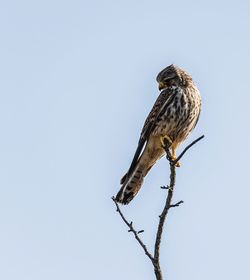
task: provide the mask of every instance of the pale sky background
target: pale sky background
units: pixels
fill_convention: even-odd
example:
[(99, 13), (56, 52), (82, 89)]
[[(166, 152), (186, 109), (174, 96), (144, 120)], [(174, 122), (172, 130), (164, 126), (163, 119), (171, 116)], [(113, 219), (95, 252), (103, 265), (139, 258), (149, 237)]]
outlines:
[[(120, 219), (110, 198), (118, 191), (120, 177), (126, 172), (134, 153), (143, 122), (159, 93), (155, 79), (158, 72), (168, 65), (174, 63), (185, 69), (192, 75), (202, 94), (203, 108), (199, 123), (185, 145), (204, 133), (206, 138), (190, 150), (183, 160), (177, 175), (177, 183), (174, 201), (182, 200), (186, 201), (180, 208), (171, 210), (165, 229), (161, 250), (163, 271), (167, 278), (177, 280), (250, 279), (250, 207), (249, 202), (250, 106), (249, 82), (250, 46), (250, 1), (131, 1), (54, 1), (9, 1), (0, 2), (0, 134), (0, 280), (29, 280), (136, 279), (150, 280), (155, 278), (150, 262)], [(169, 173), (167, 161), (162, 159), (153, 169), (146, 179), (142, 190), (130, 205), (122, 208), (128, 218), (133, 220), (138, 229), (144, 229), (143, 239), (151, 250), (159, 215), (162, 209), (166, 193), (158, 187), (168, 183)]]

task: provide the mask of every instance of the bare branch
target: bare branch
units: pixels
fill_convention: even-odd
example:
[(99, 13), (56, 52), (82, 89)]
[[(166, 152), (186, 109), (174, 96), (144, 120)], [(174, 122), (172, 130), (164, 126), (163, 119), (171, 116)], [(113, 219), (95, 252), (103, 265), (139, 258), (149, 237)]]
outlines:
[(172, 158), (168, 156), (168, 153), (170, 153), (168, 148), (166, 148), (166, 152), (170, 165), (170, 183), (168, 189), (168, 194), (166, 200), (165, 205), (161, 214), (159, 217), (160, 217), (158, 228), (157, 230), (155, 243), (154, 250), (154, 256), (155, 264), (154, 268), (156, 277), (156, 279), (162, 279), (162, 275), (160, 265), (160, 247), (163, 229), (164, 223), (168, 213), (168, 211), (171, 207), (171, 202), (172, 200), (175, 183), (176, 175), (176, 169), (175, 165), (171, 159)]
[(169, 188), (169, 186), (162, 186), (159, 188), (168, 190)]
[(165, 140), (165, 146), (164, 148), (166, 153), (166, 157), (169, 162), (170, 166), (170, 182), (169, 186), (163, 188), (169, 189), (168, 190), (168, 194), (166, 200), (165, 205), (161, 214), (159, 217), (160, 218), (156, 236), (154, 251), (154, 260), (155, 264), (154, 267), (156, 278), (156, 279), (160, 280), (162, 279), (162, 275), (160, 265), (160, 247), (163, 230), (164, 225), (168, 212), (169, 209), (173, 207), (177, 207), (184, 202), (182, 200), (175, 204), (171, 204), (172, 199), (175, 185), (176, 177), (176, 164), (183, 156), (188, 150), (190, 148), (204, 137), (204, 135), (197, 139), (187, 146), (177, 159), (173, 161), (171, 153), (169, 147), (170, 149), (171, 144), (167, 139), (163, 139)]
[(122, 219), (130, 229), (128, 231), (134, 234), (135, 238), (143, 249), (148, 258), (150, 259), (154, 267), (155, 276), (157, 280), (162, 280), (163, 278), (160, 265), (160, 249), (161, 241), (164, 225), (169, 209), (177, 207), (184, 203), (182, 200), (174, 204), (171, 203), (173, 195), (176, 179), (176, 164), (192, 146), (205, 137), (203, 135), (198, 138), (186, 147), (177, 159), (173, 160), (172, 153), (171, 155), (170, 149), (171, 143), (167, 140), (164, 142), (165, 146), (164, 148), (166, 153), (166, 157), (169, 162), (170, 168), (170, 181), (169, 185), (165, 186), (161, 186), (161, 189), (167, 190), (167, 195), (164, 207), (162, 212), (159, 218), (159, 222), (157, 230), (154, 248), (154, 256), (151, 255), (146, 246), (142, 241), (138, 235), (145, 230), (136, 231), (133, 226), (132, 222), (129, 223), (121, 211), (117, 202), (113, 196), (112, 199), (116, 206), (116, 210), (120, 215)]
[(182, 200), (174, 204), (170, 205), (170, 207), (178, 207), (183, 203), (185, 202)]
[(188, 150), (189, 149), (195, 144), (206, 136), (203, 135), (201, 136), (195, 140), (184, 149), (183, 151), (177, 158), (174, 162), (176, 164), (184, 155)]
[(129, 228), (128, 232), (132, 232), (134, 234), (135, 238), (143, 249), (145, 253), (149, 258), (154, 265), (154, 259), (153, 257), (148, 250), (146, 246), (142, 241), (138, 235), (139, 234), (143, 232), (144, 232), (144, 230), (136, 231), (133, 226), (133, 222), (131, 222), (129, 223), (122, 213), (118, 204), (114, 197), (112, 197), (112, 199), (114, 202), (116, 206), (116, 210), (120, 215), (122, 219), (126, 224)]

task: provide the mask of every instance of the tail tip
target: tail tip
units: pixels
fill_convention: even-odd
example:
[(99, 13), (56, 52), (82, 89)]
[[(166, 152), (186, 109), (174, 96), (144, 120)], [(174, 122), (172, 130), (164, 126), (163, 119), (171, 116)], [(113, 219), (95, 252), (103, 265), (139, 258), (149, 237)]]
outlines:
[(123, 192), (122, 188), (117, 194), (115, 198), (115, 200), (119, 203), (124, 204), (122, 205), (127, 205), (133, 198), (134, 197), (134, 193), (132, 192)]

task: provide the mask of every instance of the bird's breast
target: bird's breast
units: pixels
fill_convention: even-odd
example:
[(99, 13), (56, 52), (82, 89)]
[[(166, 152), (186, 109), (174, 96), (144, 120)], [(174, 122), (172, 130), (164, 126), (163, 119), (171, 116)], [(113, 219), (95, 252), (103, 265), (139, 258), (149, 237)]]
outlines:
[(175, 94), (174, 98), (170, 99), (169, 102), (159, 116), (156, 122), (155, 128), (153, 132), (154, 135), (166, 135), (170, 137), (174, 141), (176, 140), (181, 142), (186, 138), (193, 128), (196, 122), (199, 115), (201, 101), (199, 92), (197, 88), (188, 88), (184, 89), (179, 87)]

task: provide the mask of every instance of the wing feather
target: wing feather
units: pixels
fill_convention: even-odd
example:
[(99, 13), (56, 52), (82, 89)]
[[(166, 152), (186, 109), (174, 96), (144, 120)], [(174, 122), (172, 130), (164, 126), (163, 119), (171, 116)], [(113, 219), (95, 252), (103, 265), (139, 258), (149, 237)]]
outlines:
[(149, 138), (150, 134), (152, 130), (155, 126), (155, 124), (158, 118), (166, 109), (171, 102), (174, 97), (174, 92), (173, 88), (168, 88), (161, 92), (161, 93), (158, 97), (154, 105), (145, 121), (140, 137), (136, 151), (131, 164), (128, 171), (121, 180), (121, 183), (124, 183), (134, 169), (142, 153), (143, 149)]

